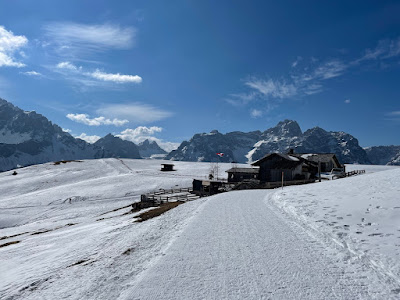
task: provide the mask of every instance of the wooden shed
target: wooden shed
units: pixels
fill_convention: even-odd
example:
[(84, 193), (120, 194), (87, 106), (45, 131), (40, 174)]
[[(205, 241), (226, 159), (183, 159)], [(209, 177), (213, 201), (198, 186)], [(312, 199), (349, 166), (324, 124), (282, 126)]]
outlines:
[(303, 180), (303, 179), (307, 180), (316, 176), (318, 169), (317, 165), (303, 158), (291, 155), (279, 153), (272, 153), (265, 156), (251, 165), (256, 166), (260, 166), (258, 179), (262, 182), (277, 182), (282, 180), (282, 172), (283, 174), (283, 180), (286, 181)]
[(207, 196), (216, 194), (220, 192), (220, 188), (222, 187), (224, 183), (220, 181), (202, 180), (193, 179), (193, 193), (200, 196)]
[(174, 165), (175, 164), (161, 164), (161, 171), (176, 171), (173, 169)]
[(241, 182), (245, 180), (256, 179), (258, 179), (259, 172), (259, 168), (239, 168), (235, 167), (230, 169), (226, 171), (228, 174), (228, 182)]

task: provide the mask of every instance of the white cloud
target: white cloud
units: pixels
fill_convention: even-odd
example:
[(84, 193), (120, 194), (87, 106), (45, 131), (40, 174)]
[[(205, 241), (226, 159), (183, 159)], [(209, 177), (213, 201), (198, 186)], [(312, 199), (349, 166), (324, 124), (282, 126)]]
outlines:
[(118, 135), (115, 135), (122, 139), (131, 141), (135, 143), (139, 143), (147, 139), (151, 136), (158, 132), (159, 132), (163, 131), (161, 127), (154, 126), (150, 127), (142, 126), (140, 126), (134, 129), (126, 129), (123, 131)]
[(101, 137), (96, 135), (92, 135), (92, 136), (85, 134), (87, 133), (83, 133), (78, 136), (75, 136), (75, 138), (78, 138), (83, 140), (87, 142), (92, 144), (99, 140)]
[(316, 68), (314, 72), (311, 77), (314, 79), (321, 79), (323, 80), (341, 76), (347, 68), (347, 65), (342, 62), (338, 60), (333, 60), (324, 63)]
[(292, 83), (287, 83), (284, 81), (268, 79), (269, 80), (265, 80), (253, 78), (244, 83), (248, 86), (256, 90), (263, 95), (267, 97), (280, 98), (288, 98), (297, 94), (297, 87)]
[(150, 105), (139, 103), (133, 103), (129, 104), (116, 104), (106, 105), (96, 111), (100, 115), (104, 115), (108, 117), (117, 118), (123, 118), (127, 119), (132, 122), (137, 123), (148, 123), (161, 120), (172, 116), (173, 114), (171, 112), (160, 109)]
[(347, 104), (351, 103), (351, 100), (350, 99), (347, 99), (343, 102)]
[(261, 117), (263, 113), (262, 112), (261, 110), (253, 109), (252, 109), (250, 113), (251, 117), (256, 118)]
[(67, 133), (69, 133), (73, 132), (69, 129), (62, 128), (62, 132), (63, 131)]
[(120, 49), (128, 49), (134, 45), (136, 33), (136, 29), (132, 27), (123, 27), (113, 24), (85, 24), (69, 22), (56, 22), (48, 24), (44, 27), (47, 37), (61, 46), (75, 48), (83, 48), (95, 50)]
[(20, 73), (28, 76), (42, 76), (42, 74), (38, 72), (34, 71), (28, 71), (26, 72), (22, 72)]
[(144, 126), (140, 126), (134, 129), (127, 129), (116, 135), (116, 136), (121, 138), (121, 139), (130, 141), (138, 144), (146, 140), (153, 141), (157, 142), (158, 145), (166, 151), (169, 152), (178, 148), (180, 144), (179, 143), (167, 142), (153, 136), (155, 134), (160, 132), (164, 129), (156, 126), (148, 127)]
[(111, 120), (106, 118), (102, 116), (94, 118), (89, 118), (88, 114), (67, 114), (67, 118), (68, 118), (73, 121), (87, 125), (92, 126), (109, 125), (120, 126), (124, 125), (130, 121), (127, 120), (122, 120), (115, 118)]
[(400, 111), (393, 111), (386, 114), (389, 116), (399, 116), (400, 118)]
[(57, 68), (60, 69), (64, 69), (76, 71), (79, 69), (81, 69), (81, 67), (79, 68), (77, 67), (71, 63), (67, 61), (63, 62), (61, 62), (56, 65)]
[(2, 26), (0, 26), (0, 66), (17, 67), (24, 67), (24, 64), (15, 60), (15, 53), (21, 53), (20, 48), (24, 47), (28, 43), (28, 39), (24, 36), (20, 36), (14, 35), (12, 31), (8, 31)]
[(142, 82), (142, 78), (137, 75), (124, 75), (119, 73), (115, 74), (103, 72), (97, 69), (92, 72), (84, 72), (82, 66), (79, 67), (68, 61), (64, 61), (57, 64), (53, 70), (61, 74), (66, 77), (66, 79), (88, 86), (101, 86), (107, 83), (105, 82), (120, 83), (135, 83), (137, 84)]
[(110, 81), (120, 83), (140, 83), (142, 82), (142, 78), (140, 76), (136, 75), (124, 75), (117, 73), (118, 74), (104, 73), (97, 69), (95, 72), (89, 73), (87, 74), (90, 76), (96, 79), (104, 81)]
[(387, 39), (379, 41), (377, 46), (373, 49), (366, 49), (365, 54), (360, 58), (353, 62), (354, 63), (356, 64), (366, 60), (370, 60), (387, 59), (395, 57), (400, 55), (400, 37), (396, 38), (398, 39), (393, 39), (391, 40)]

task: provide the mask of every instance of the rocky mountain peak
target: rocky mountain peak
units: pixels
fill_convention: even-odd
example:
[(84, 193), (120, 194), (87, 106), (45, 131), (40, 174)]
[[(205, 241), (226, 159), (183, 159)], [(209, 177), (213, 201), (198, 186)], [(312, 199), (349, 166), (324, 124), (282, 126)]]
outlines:
[(286, 119), (286, 120), (280, 122), (274, 127), (269, 129), (264, 132), (264, 135), (271, 135), (283, 137), (289, 137), (302, 136), (302, 133), (303, 134), (299, 125), (296, 121)]

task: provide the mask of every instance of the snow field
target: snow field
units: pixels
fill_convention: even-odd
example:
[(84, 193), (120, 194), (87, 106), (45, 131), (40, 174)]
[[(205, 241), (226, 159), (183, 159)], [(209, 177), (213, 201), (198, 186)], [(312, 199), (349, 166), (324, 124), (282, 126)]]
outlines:
[[(155, 299), (324, 299), (396, 299), (399, 295), (399, 213), (398, 204), (400, 168), (380, 166), (361, 166), (349, 165), (347, 169), (366, 169), (369, 174), (327, 182), (269, 190), (232, 192), (188, 202), (156, 218), (140, 223), (135, 223), (135, 214), (129, 214), (129, 204), (139, 200), (140, 194), (163, 188), (191, 186), (193, 178), (206, 178), (210, 168), (210, 163), (174, 162), (176, 172), (162, 172), (158, 170), (163, 161), (118, 159), (101, 159), (55, 165), (51, 163), (18, 169), (18, 175), (12, 176), (12, 172), (0, 173), (0, 245), (14, 241), (19, 243), (0, 248), (0, 299)], [(226, 176), (224, 171), (230, 168), (231, 164), (220, 164), (220, 177)]]

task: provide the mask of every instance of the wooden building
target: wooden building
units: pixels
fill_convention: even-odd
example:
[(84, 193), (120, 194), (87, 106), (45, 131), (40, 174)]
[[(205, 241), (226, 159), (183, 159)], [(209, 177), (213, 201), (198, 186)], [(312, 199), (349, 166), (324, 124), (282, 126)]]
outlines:
[(241, 182), (245, 180), (249, 180), (253, 179), (257, 180), (258, 178), (259, 172), (259, 168), (239, 168), (235, 167), (230, 169), (226, 171), (228, 174), (228, 182), (233, 183), (237, 182)]
[(332, 169), (337, 168), (344, 168), (344, 165), (341, 164), (335, 154), (329, 153), (324, 153), (326, 154), (320, 153), (315, 154), (309, 153), (311, 154), (306, 154), (302, 153), (304, 154), (289, 154), (292, 156), (305, 159), (318, 165), (320, 162), (321, 172), (331, 172)]
[(175, 164), (161, 164), (161, 171), (176, 171), (173, 169), (174, 165)]
[(318, 172), (318, 165), (305, 159), (301, 157), (297, 157), (292, 155), (277, 153), (272, 153), (265, 156), (251, 165), (255, 166), (259, 166), (259, 174), (258, 179), (262, 182), (277, 182), (282, 180), (282, 172), (283, 174), (283, 180), (285, 181), (306, 180), (310, 179), (315, 178)]
[(193, 182), (193, 193), (200, 196), (206, 196), (213, 195), (219, 193), (221, 188), (223, 187), (224, 183), (220, 181), (202, 180), (194, 179)]

